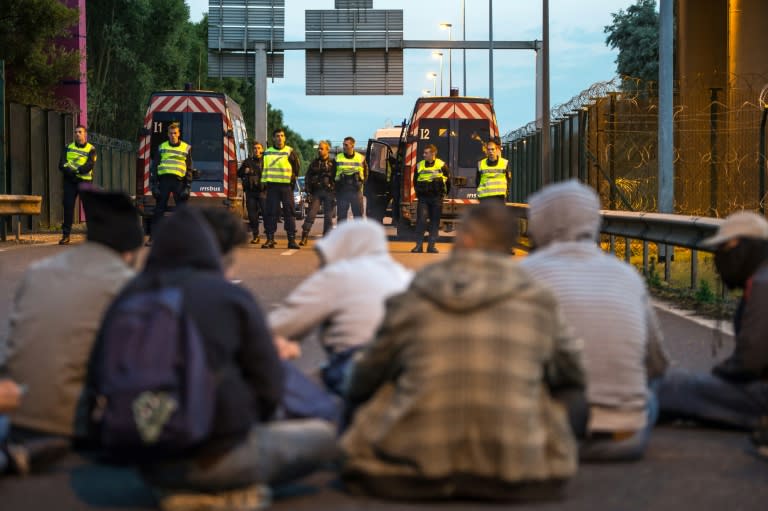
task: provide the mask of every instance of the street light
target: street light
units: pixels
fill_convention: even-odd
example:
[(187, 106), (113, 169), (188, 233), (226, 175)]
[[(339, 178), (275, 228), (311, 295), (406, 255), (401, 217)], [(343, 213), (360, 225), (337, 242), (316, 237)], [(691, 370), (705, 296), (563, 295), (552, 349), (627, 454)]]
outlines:
[[(449, 48), (449, 95), (452, 88), (452, 50), (453, 49)], [(452, 23), (441, 23), (440, 26), (441, 29), (447, 29), (449, 33), (449, 41), (452, 41)]]
[(432, 92), (431, 90), (427, 89), (423, 89), (422, 92), (422, 96), (429, 96)]
[(433, 96), (436, 95), (437, 85), (437, 78), (438, 74), (435, 72), (431, 72), (427, 73), (427, 78), (432, 80), (433, 82), (433, 87), (432, 92), (433, 90)]
[(443, 88), (443, 58), (444, 54), (442, 52), (438, 51), (433, 51), (432, 53), (433, 57), (438, 58), (439, 58), (440, 62), (440, 96), (444, 95)]

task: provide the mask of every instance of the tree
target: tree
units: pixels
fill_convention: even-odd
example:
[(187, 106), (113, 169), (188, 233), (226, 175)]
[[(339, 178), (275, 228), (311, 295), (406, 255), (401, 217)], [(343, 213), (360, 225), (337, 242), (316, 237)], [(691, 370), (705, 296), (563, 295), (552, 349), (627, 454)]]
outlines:
[(55, 107), (54, 89), (63, 79), (79, 76), (80, 52), (66, 49), (56, 42), (56, 38), (68, 36), (70, 30), (77, 22), (79, 18), (77, 9), (70, 9), (57, 0), (11, 0), (3, 3), (3, 7), (0, 11), (0, 57), (5, 61), (7, 72), (7, 99), (26, 104), (34, 104), (48, 108)]
[(618, 55), (616, 59), (617, 72), (620, 76), (640, 79), (646, 82), (654, 82), (658, 80), (658, 69), (659, 51), (658, 47), (659, 29), (659, 15), (656, 10), (656, 0), (639, 0), (625, 10), (620, 10), (616, 13), (612, 13), (613, 23), (605, 27), (604, 31), (607, 35), (606, 44), (613, 49), (618, 49)]

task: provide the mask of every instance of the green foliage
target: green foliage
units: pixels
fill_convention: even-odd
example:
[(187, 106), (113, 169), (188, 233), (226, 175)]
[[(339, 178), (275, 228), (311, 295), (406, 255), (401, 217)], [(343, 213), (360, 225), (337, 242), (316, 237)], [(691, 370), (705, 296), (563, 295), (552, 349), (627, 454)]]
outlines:
[(659, 16), (656, 10), (656, 0), (638, 0), (635, 4), (612, 14), (613, 23), (603, 28), (607, 35), (606, 44), (613, 49), (618, 49), (619, 53), (616, 60), (617, 72), (620, 76), (626, 76), (654, 82), (658, 80), (658, 65), (659, 51), (658, 47), (659, 27)]
[[(255, 90), (253, 80), (244, 78), (209, 78), (207, 60), (208, 21), (206, 16), (198, 23), (190, 23), (188, 9), (183, 0), (116, 0), (112, 2), (97, 2), (89, 5), (89, 71), (91, 75), (89, 87), (89, 116), (92, 130), (120, 138), (134, 139), (141, 124), (149, 96), (153, 91), (167, 89), (180, 89), (189, 82), (199, 89), (226, 93), (241, 106), (248, 133), (253, 134)], [(304, 139), (284, 124), (282, 111), (268, 106), (268, 133), (280, 125), (286, 129), (287, 143), (299, 151), (304, 167), (315, 156), (314, 141)], [(261, 143), (271, 145), (271, 138)]]
[(662, 280), (660, 275), (657, 269), (657, 261), (656, 257), (651, 257), (649, 262), (649, 266), (647, 278), (648, 285), (653, 288), (659, 288), (662, 284)]
[(708, 281), (703, 279), (699, 284), (698, 288), (694, 296), (695, 300), (700, 303), (705, 304), (709, 304), (714, 303), (718, 300)]
[(79, 59), (78, 52), (66, 49), (55, 42), (55, 38), (69, 35), (69, 31), (77, 22), (79, 18), (77, 9), (70, 9), (57, 0), (11, 0), (3, 3), (3, 7), (0, 11), (0, 59), (5, 60), (7, 75), (7, 100), (28, 104), (34, 104), (48, 108), (55, 107), (54, 89), (63, 79), (78, 77)]

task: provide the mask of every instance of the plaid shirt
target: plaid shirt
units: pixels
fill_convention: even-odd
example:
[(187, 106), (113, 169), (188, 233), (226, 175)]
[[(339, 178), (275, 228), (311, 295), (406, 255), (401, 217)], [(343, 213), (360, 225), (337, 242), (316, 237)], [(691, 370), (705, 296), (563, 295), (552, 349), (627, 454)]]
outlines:
[(439, 479), (458, 474), (478, 476), (510, 483), (566, 478), (576, 473), (577, 449), (563, 405), (552, 399), (549, 390), (585, 386), (580, 358), (581, 342), (570, 335), (551, 292), (532, 281), (510, 257), (474, 251), (462, 251), (421, 271), (407, 291), (388, 300), (386, 316), (374, 342), (359, 356), (351, 372), (347, 397), (353, 405), (360, 405), (342, 444), (347, 456), (345, 473), (357, 477), (405, 477)]

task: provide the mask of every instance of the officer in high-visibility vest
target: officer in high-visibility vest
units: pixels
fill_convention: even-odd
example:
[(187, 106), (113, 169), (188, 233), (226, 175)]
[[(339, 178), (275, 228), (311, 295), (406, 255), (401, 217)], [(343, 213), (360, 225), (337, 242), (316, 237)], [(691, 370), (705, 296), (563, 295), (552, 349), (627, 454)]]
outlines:
[(489, 140), (486, 145), (486, 150), (487, 158), (483, 159), (478, 162), (477, 178), (477, 196), (480, 201), (489, 200), (497, 200), (505, 202), (508, 194), (508, 184), (511, 179), (511, 174), (509, 168), (508, 161), (501, 157), (501, 152), (500, 143), (496, 140)]
[(450, 190), (450, 175), (448, 166), (445, 162), (437, 158), (438, 149), (435, 145), (431, 144), (425, 147), (423, 153), (424, 160), (418, 161), (414, 175), (414, 187), (418, 200), (416, 231), (416, 246), (410, 251), (414, 253), (422, 253), (424, 233), (428, 218), (429, 222), (428, 244), (427, 253), (440, 253), (435, 245), (438, 235), (444, 195)]
[(345, 138), (343, 142), (343, 153), (336, 155), (336, 176), (335, 174), (337, 209), (337, 223), (346, 220), (350, 207), (354, 218), (361, 218), (363, 214), (363, 188), (368, 176), (368, 167), (364, 156), (355, 151), (355, 139), (351, 136)]
[(153, 162), (151, 171), (152, 183), (152, 193), (156, 200), (156, 204), (152, 224), (156, 225), (163, 217), (167, 209), (169, 197), (172, 193), (177, 207), (185, 204), (189, 197), (193, 166), (191, 155), (192, 149), (190, 145), (180, 139), (180, 125), (172, 122), (167, 129), (168, 140), (159, 145), (156, 157)]
[(288, 239), (288, 248), (296, 250), (300, 248), (296, 241), (296, 229), (294, 195), (293, 190), (300, 171), (300, 162), (297, 152), (286, 144), (285, 130), (278, 128), (273, 131), (273, 146), (264, 151), (263, 160), (262, 182), (266, 185), (267, 194), (266, 199), (266, 210), (264, 218), (267, 240), (261, 247), (266, 249), (275, 248), (276, 244), (274, 239), (281, 210), (283, 215), (284, 226)]
[(93, 171), (97, 156), (95, 147), (87, 141), (87, 131), (84, 125), (78, 125), (75, 129), (75, 141), (65, 147), (60, 159), (59, 168), (63, 175), (63, 205), (64, 211), (62, 229), (62, 237), (59, 242), (60, 245), (69, 244), (72, 225), (74, 218), (74, 206), (79, 193), (79, 184), (93, 181)]

